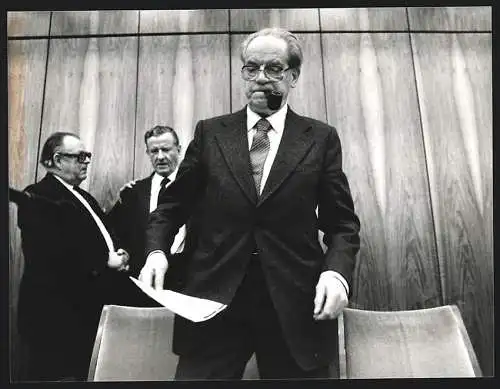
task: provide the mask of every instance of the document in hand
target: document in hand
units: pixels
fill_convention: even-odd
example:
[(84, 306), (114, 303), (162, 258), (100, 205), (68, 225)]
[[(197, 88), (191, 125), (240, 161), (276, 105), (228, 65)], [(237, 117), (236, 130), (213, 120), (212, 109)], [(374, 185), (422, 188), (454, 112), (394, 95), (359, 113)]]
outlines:
[(198, 322), (205, 321), (213, 317), (226, 308), (227, 305), (217, 302), (205, 299), (194, 297), (169, 290), (156, 290), (145, 283), (133, 277), (129, 277), (143, 292), (156, 301), (176, 314), (194, 322)]

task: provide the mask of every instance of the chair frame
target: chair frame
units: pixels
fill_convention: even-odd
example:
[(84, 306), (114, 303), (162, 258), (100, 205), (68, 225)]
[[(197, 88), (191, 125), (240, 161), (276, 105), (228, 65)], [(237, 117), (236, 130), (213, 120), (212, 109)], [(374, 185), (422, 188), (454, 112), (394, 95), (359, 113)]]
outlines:
[[(474, 373), (476, 377), (482, 377), (482, 372), (478, 360), (467, 331), (460, 311), (456, 305), (448, 305), (456, 319), (459, 331), (466, 348)], [(346, 355), (345, 342), (344, 313), (342, 312), (338, 318), (339, 353), (339, 361), (340, 379), (350, 379), (347, 376), (347, 368)], [(350, 308), (345, 308), (345, 310), (355, 311), (360, 309)], [(430, 308), (426, 308), (422, 310), (429, 309)]]
[(101, 346), (104, 327), (106, 321), (109, 313), (109, 308), (106, 304), (102, 310), (98, 327), (92, 353), (89, 369), (88, 377), (87, 381), (94, 382), (99, 354)]

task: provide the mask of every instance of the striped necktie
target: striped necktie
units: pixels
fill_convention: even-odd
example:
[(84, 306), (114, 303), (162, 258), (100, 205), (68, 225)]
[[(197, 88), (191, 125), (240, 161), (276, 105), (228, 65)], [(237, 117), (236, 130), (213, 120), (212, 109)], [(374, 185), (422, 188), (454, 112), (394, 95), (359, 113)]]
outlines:
[(271, 125), (266, 119), (262, 118), (257, 123), (255, 127), (256, 131), (254, 135), (249, 153), (250, 153), (250, 158), (252, 173), (255, 183), (257, 194), (260, 195), (260, 187), (263, 171), (264, 164), (270, 148), (270, 143), (268, 135), (268, 131), (271, 129)]

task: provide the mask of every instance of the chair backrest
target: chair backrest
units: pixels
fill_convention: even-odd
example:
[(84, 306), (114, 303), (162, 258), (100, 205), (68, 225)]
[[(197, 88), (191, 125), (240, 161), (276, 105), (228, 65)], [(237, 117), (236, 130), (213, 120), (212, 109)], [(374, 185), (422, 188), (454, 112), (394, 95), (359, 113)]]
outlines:
[[(172, 342), (174, 314), (166, 308), (153, 308), (106, 305), (102, 311), (95, 342), (89, 370), (88, 381), (162, 381), (174, 379), (178, 358), (172, 351)], [(254, 355), (248, 363), (244, 374), (243, 379), (258, 379), (258, 372)]]
[(468, 377), (481, 376), (479, 365), (460, 313), (457, 307), (453, 305), (405, 311), (371, 311), (346, 308), (339, 319), (340, 370), (341, 378), (387, 378)]
[(171, 350), (174, 313), (165, 308), (147, 308), (110, 305), (105, 305), (102, 311), (91, 360), (88, 381), (137, 381), (160, 380), (172, 380), (174, 376), (178, 358)]

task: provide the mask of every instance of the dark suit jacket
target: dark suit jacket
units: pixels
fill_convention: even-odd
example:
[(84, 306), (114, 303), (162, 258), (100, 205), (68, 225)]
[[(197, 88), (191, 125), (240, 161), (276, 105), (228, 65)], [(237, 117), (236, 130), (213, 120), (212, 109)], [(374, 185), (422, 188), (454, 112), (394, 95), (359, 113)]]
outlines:
[[(151, 193), (151, 185), (153, 174), (148, 177), (137, 181), (132, 187), (126, 187), (120, 194), (120, 199), (108, 213), (109, 219), (116, 233), (119, 237), (124, 247), (130, 254), (129, 266), (131, 275), (137, 277), (145, 263), (145, 231), (150, 214), (149, 210)], [(182, 254), (169, 255), (169, 263), (170, 269), (165, 278), (164, 289), (181, 290), (184, 282), (186, 263)]]
[[(146, 251), (167, 250), (173, 240), (176, 229), (190, 216), (196, 225), (197, 234), (189, 264), (185, 293), (226, 303), (230, 303), (245, 274), (253, 249), (258, 250), (270, 294), (282, 325), (283, 332), (299, 365), (304, 369), (322, 366), (330, 362), (336, 349), (336, 321), (313, 321), (313, 304), (316, 283), (321, 272), (327, 270), (338, 271), (351, 284), (356, 253), (359, 249), (359, 220), (355, 213), (347, 179), (342, 170), (342, 156), (340, 140), (334, 128), (316, 120), (300, 116), (289, 109), (280, 146), (261, 196), (257, 196), (251, 173), (246, 124), (246, 108), (239, 112), (198, 122), (193, 140), (189, 146), (174, 183), (164, 192), (157, 210), (151, 214), (147, 232)], [(182, 330), (177, 332), (185, 339), (177, 339), (178, 353), (189, 346), (189, 340)], [(328, 250), (324, 254), (318, 241), (318, 229), (322, 229)]]
[[(107, 268), (108, 248), (93, 218), (80, 202), (51, 174), (47, 174), (41, 181), (24, 189), (34, 196), (31, 200), (19, 203), (18, 212), (18, 224), (21, 230), (21, 234), (25, 265), (19, 291), (18, 320), (20, 334), (31, 343), (49, 347), (55, 352), (68, 353), (68, 358), (83, 353), (89, 358), (97, 329), (99, 318), (103, 304), (118, 302), (114, 297), (114, 291), (121, 283), (130, 282), (125, 275), (111, 269)], [(88, 193), (81, 190), (82, 195), (105, 224), (108, 230), (112, 231), (97, 201)], [(117, 249), (120, 242), (114, 239)]]
[(135, 276), (138, 276), (141, 269), (145, 262), (144, 251), (144, 241), (145, 229), (149, 216), (149, 209), (152, 175), (148, 177), (138, 181), (130, 188), (125, 188), (120, 194), (120, 199), (108, 213), (109, 219), (113, 226), (115, 231), (120, 237), (130, 255), (129, 266), (130, 264), (130, 273)]

